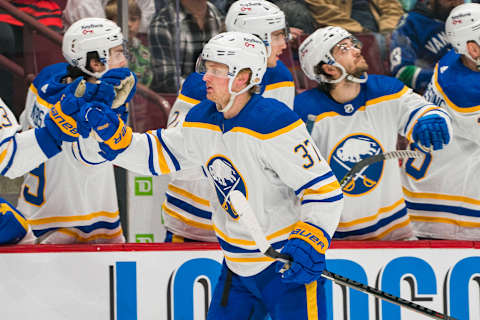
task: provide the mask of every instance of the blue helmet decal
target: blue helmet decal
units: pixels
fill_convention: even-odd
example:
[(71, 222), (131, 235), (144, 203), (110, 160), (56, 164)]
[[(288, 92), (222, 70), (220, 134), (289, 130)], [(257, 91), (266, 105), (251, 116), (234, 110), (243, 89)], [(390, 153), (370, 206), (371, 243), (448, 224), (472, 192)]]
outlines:
[(229, 195), (231, 191), (238, 190), (244, 194), (248, 200), (245, 182), (242, 177), (231, 161), (223, 155), (216, 155), (209, 159), (206, 165), (207, 170), (214, 183), (217, 196), (222, 207), (233, 219), (237, 219), (238, 215), (235, 211), (230, 203)]
[[(329, 158), (329, 164), (339, 181), (359, 162), (364, 159), (384, 152), (383, 148), (377, 140), (369, 135), (361, 133), (357, 133), (344, 137), (333, 150)], [(384, 161), (380, 161), (365, 167), (353, 177), (353, 178), (343, 189), (344, 194), (355, 196), (361, 196), (373, 190), (378, 184), (382, 176), (384, 165)]]

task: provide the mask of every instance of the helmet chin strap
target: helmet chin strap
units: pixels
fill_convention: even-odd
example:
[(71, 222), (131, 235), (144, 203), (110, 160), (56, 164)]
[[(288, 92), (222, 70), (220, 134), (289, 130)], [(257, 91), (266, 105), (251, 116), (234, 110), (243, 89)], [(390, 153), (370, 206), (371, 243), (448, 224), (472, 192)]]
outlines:
[(238, 92), (233, 92), (231, 87), (232, 87), (233, 82), (234, 78), (231, 78), (229, 82), (228, 89), (229, 89), (230, 97), (228, 102), (225, 106), (225, 107), (220, 110), (219, 109), (217, 104), (217, 109), (218, 111), (224, 113), (229, 111), (227, 110), (230, 110), (233, 105), (233, 104), (235, 97), (245, 92), (251, 88), (254, 85), (250, 84)]
[(342, 74), (339, 78), (335, 79), (330, 79), (325, 76), (326, 75), (320, 74), (319, 77), (321, 82), (329, 83), (333, 84), (338, 83), (345, 79), (345, 78), (349, 81), (357, 83), (364, 83), (367, 81), (368, 77), (367, 71), (363, 73), (363, 78), (358, 78), (351, 74), (348, 74), (345, 69), (342, 65), (336, 62), (332, 65), (337, 67), (341, 70)]

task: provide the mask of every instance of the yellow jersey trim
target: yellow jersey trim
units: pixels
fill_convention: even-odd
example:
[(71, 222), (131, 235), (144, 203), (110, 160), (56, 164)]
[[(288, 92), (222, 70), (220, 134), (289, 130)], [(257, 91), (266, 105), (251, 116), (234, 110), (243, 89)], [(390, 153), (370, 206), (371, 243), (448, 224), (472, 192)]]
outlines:
[(177, 98), (182, 101), (187, 103), (195, 105), (201, 102), (200, 100), (197, 100), (189, 97), (182, 94), (179, 94)]
[(210, 201), (200, 197), (199, 197), (183, 189), (171, 184), (169, 184), (167, 188), (172, 191), (183, 196), (192, 200), (195, 202), (205, 206), (210, 206)]
[(111, 212), (101, 211), (85, 215), (81, 215), (64, 217), (51, 217), (36, 219), (29, 219), (28, 222), (31, 225), (38, 225), (54, 223), (64, 222), (85, 221), (100, 217), (115, 218), (119, 217), (119, 211)]
[(392, 205), (381, 208), (373, 215), (346, 222), (340, 222), (338, 226), (338, 227), (345, 228), (351, 227), (357, 225), (375, 220), (382, 214), (390, 211), (402, 204), (404, 204), (404, 200), (402, 197), (401, 199), (397, 201), (393, 204)]
[(204, 129), (221, 132), (222, 131), (219, 126), (211, 124), (199, 122), (190, 122), (186, 121), (183, 123), (183, 127), (187, 127)]
[(275, 84), (270, 84), (265, 87), (265, 91), (273, 90), (276, 89), (284, 87), (294, 87), (294, 82), (292, 81), (282, 81), (284, 82), (273, 83)]
[(166, 161), (165, 157), (163, 153), (163, 148), (158, 137), (152, 132), (154, 131), (148, 131), (147, 134), (150, 134), (155, 140), (157, 148), (158, 163), (160, 170), (162, 174), (167, 174), (171, 172)]
[(214, 226), (198, 222), (187, 218), (171, 209), (166, 206), (165, 201), (162, 205), (162, 209), (169, 215), (176, 219), (181, 221), (186, 224), (194, 227), (206, 230), (214, 230)]
[(283, 128), (273, 132), (266, 134), (259, 133), (250, 129), (242, 127), (235, 127), (230, 131), (233, 132), (241, 132), (259, 139), (263, 140), (267, 140), (276, 137), (292, 130), (303, 124), (303, 121), (300, 119), (293, 123)]
[(445, 200), (461, 202), (467, 203), (475, 205), (480, 205), (480, 200), (478, 200), (462, 196), (458, 196), (442, 194), (428, 193), (421, 193), (413, 192), (409, 190), (404, 187), (402, 187), (404, 194), (411, 198), (432, 199)]

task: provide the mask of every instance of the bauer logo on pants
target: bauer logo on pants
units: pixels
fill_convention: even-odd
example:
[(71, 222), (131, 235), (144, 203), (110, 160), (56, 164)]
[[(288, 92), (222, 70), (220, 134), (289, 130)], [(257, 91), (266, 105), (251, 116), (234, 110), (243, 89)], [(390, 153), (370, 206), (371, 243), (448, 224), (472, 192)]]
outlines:
[[(329, 158), (329, 163), (338, 180), (340, 180), (359, 162), (364, 159), (384, 152), (379, 142), (369, 135), (360, 133), (356, 133), (343, 138), (333, 150)], [(374, 189), (380, 181), (383, 172), (384, 164), (384, 160), (365, 167), (353, 177), (353, 179), (343, 188), (343, 192), (348, 195), (353, 195), (355, 196), (362, 195)]]
[(207, 162), (206, 167), (214, 183), (217, 196), (222, 207), (232, 218), (237, 219), (238, 215), (232, 207), (228, 196), (232, 190), (238, 190), (244, 194), (248, 200), (245, 183), (239, 172), (228, 158), (222, 155), (215, 155)]

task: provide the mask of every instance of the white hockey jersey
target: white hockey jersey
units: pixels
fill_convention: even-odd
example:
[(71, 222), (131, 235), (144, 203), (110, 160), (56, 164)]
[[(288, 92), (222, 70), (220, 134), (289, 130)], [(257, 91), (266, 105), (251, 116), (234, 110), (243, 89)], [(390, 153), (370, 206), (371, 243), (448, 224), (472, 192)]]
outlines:
[(228, 196), (231, 190), (239, 190), (246, 196), (256, 215), (263, 230), (274, 247), (279, 248), (283, 246), (295, 224), (300, 220), (313, 223), (332, 235), (337, 225), (342, 206), (343, 196), (338, 182), (326, 162), (319, 154), (309, 135), (303, 122), (287, 107), (276, 100), (254, 94), (238, 115), (231, 119), (225, 119), (222, 113), (218, 112), (213, 102), (205, 100), (191, 109), (182, 125), (165, 130), (150, 131), (144, 134), (135, 133), (131, 145), (115, 159), (115, 164), (144, 175), (167, 174), (175, 170), (201, 165), (216, 192), (216, 199), (210, 203), (213, 208), (212, 225), (218, 238), (228, 266), (232, 271), (242, 276), (250, 276), (258, 273), (274, 261), (262, 255), (248, 231), (238, 222), (237, 215), (229, 203)]
[[(99, 145), (93, 137), (85, 139), (79, 138), (79, 143), (63, 142), (62, 147), (63, 152), (34, 169), (26, 175), (19, 198), (17, 207), (28, 219), (35, 235), (41, 237), (51, 231), (57, 230), (63, 234), (67, 242), (89, 242), (93, 243), (124, 242), (122, 230), (120, 223), (113, 168), (112, 164), (100, 158), (96, 151)], [(28, 92), (25, 109), (21, 116), (21, 124), (24, 130), (43, 126), (45, 116), (54, 104), (59, 100), (66, 85), (59, 81), (67, 72), (65, 62), (44, 68), (31, 85)], [(90, 155), (96, 155), (95, 160)]]
[(61, 150), (47, 133), (45, 128), (30, 130), (23, 132), (19, 132), (21, 128), (12, 112), (0, 97), (0, 175), (12, 178), (18, 177), (30, 171), (48, 159), (61, 151)]
[(440, 106), (449, 113), (452, 119), (453, 137), (447, 148), (433, 153), (433, 155), (426, 155), (424, 159), (417, 159), (405, 162), (403, 180), (408, 209), (417, 235), (421, 237), (445, 239), (468, 240), (480, 240), (480, 175), (480, 126), (480, 72), (474, 72), (463, 65), (458, 54), (452, 50), (443, 57), (435, 67), (434, 74), (425, 94), (426, 99)]
[[(429, 103), (395, 78), (375, 75), (369, 75), (367, 82), (361, 85), (361, 90), (357, 97), (348, 103), (338, 103), (317, 88), (306, 91), (295, 98), (295, 110), (306, 123), (309, 118), (314, 118), (312, 136), (323, 157), (327, 159), (337, 178), (341, 180), (352, 167), (364, 158), (396, 149), (397, 133), (406, 136), (410, 141), (413, 128), (418, 118), (428, 112), (436, 112), (447, 118), (449, 117), (437, 107)], [(413, 234), (402, 191), (398, 161), (381, 161), (366, 167), (355, 176), (351, 183), (344, 187), (345, 203), (338, 228), (333, 238), (340, 239), (363, 240), (398, 240), (411, 238)]]
[[(200, 167), (186, 170), (173, 174), (173, 179), (167, 188), (166, 199), (162, 206), (165, 227), (176, 235), (195, 240), (212, 242), (217, 241), (211, 220), (212, 213), (210, 203), (215, 198), (214, 191)], [(193, 106), (206, 99), (206, 87), (201, 75), (193, 72), (184, 82), (180, 93), (169, 115), (168, 128), (182, 124), (187, 113)], [(276, 67), (267, 69), (260, 86), (262, 96), (276, 99), (286, 104), (292, 110), (295, 91), (292, 75), (282, 62), (278, 61)]]

